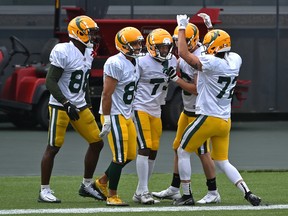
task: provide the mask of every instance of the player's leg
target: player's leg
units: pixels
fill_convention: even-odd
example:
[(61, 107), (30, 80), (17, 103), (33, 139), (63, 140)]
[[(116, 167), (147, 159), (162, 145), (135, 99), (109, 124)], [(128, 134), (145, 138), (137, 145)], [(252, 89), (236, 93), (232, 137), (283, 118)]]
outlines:
[(46, 149), (43, 155), (41, 163), (41, 188), (38, 199), (38, 202), (42, 202), (57, 203), (62, 202), (53, 195), (53, 191), (50, 188), (50, 180), (53, 168), (55, 156), (58, 153), (64, 142), (64, 139), (67, 127), (69, 123), (69, 118), (66, 113), (66, 112), (57, 108), (49, 106), (49, 113), (50, 119), (48, 131), (48, 144)]
[(180, 185), (181, 183), (179, 174), (178, 169), (178, 159), (177, 150), (180, 144), (180, 141), (184, 131), (189, 122), (191, 122), (196, 118), (187, 116), (183, 111), (180, 115), (177, 126), (176, 136), (173, 143), (174, 156), (174, 160), (173, 173), (171, 184), (168, 188), (159, 192), (152, 192), (152, 196), (162, 199), (171, 199), (173, 200), (178, 199), (181, 197), (180, 190)]
[[(130, 124), (133, 124), (132, 119), (126, 119), (121, 115), (112, 115), (111, 118), (111, 133), (108, 134), (108, 140), (109, 144), (112, 154), (113, 158), (107, 170), (109, 179), (108, 186), (108, 196), (106, 202), (107, 205), (112, 206), (127, 206), (128, 204), (121, 200), (121, 199), (118, 195), (117, 190), (118, 192), (118, 186), (120, 179), (123, 167), (129, 162), (136, 157), (136, 151), (134, 154), (134, 158), (128, 158), (128, 154), (129, 148), (128, 142), (130, 138), (129, 130)], [(136, 145), (136, 137), (133, 144)], [(136, 146), (134, 149), (136, 150)]]
[(212, 157), (214, 160), (216, 165), (220, 170), (224, 172), (228, 179), (243, 193), (244, 197), (248, 202), (254, 206), (258, 206), (261, 202), (261, 198), (253, 194), (250, 190), (239, 172), (229, 161), (228, 156), (229, 144), (229, 140), (231, 124), (230, 118), (228, 122), (227, 122), (223, 120), (217, 124), (223, 128), (221, 136), (213, 137), (212, 140), (213, 149), (212, 153)]
[(210, 139), (204, 143), (196, 152), (200, 159), (206, 178), (206, 183), (208, 190), (207, 194), (201, 199), (197, 201), (197, 203), (202, 204), (218, 203), (221, 202), (221, 198), (219, 193), (217, 189), (215, 165), (211, 157), (209, 145)]
[(178, 155), (178, 166), (182, 187), (183, 194), (182, 197), (174, 202), (175, 205), (195, 205), (194, 200), (192, 195), (191, 178), (191, 164), (190, 157), (191, 153), (196, 151), (209, 137), (211, 137), (214, 132), (211, 127), (208, 115), (206, 116), (200, 115), (191, 123), (187, 126), (183, 134), (181, 142), (179, 147), (177, 151)]
[(87, 108), (79, 112), (79, 117), (80, 117), (78, 121), (71, 121), (73, 128), (89, 143), (86, 153), (84, 161), (84, 174), (82, 182), (80, 186), (79, 193), (80, 196), (94, 198), (100, 200), (106, 199), (106, 197), (96, 186), (93, 177), (99, 158), (100, 153), (104, 145), (102, 140), (99, 136), (100, 131), (93, 115), (89, 108)]
[(138, 152), (136, 160), (136, 169), (138, 178), (138, 182), (136, 190), (132, 198), (134, 202), (138, 202), (144, 204), (153, 204), (154, 202), (152, 195), (150, 195), (148, 187), (149, 169), (149, 157), (152, 146), (152, 134), (150, 118), (149, 114), (145, 112), (141, 111), (134, 111), (134, 122), (137, 134)]

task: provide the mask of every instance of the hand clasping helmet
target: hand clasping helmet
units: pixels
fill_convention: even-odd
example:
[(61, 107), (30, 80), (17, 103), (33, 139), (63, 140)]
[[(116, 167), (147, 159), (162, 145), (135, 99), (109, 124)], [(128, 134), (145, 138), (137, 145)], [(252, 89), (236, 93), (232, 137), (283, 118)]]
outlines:
[[(188, 24), (185, 30), (185, 34), (188, 47), (189, 51), (190, 51), (194, 48), (195, 48), (199, 41), (199, 31), (196, 25), (192, 24), (193, 23), (188, 23)], [(175, 42), (175, 44), (177, 44), (178, 38), (179, 27), (177, 26), (174, 31), (173, 39)]]
[(225, 52), (230, 51), (231, 47), (231, 41), (230, 37), (228, 33), (222, 30), (218, 29), (216, 29), (209, 31), (204, 37), (203, 41), (203, 45), (206, 47), (206, 53), (210, 54), (214, 54), (214, 55), (220, 52)]
[[(147, 36), (146, 41), (146, 46), (149, 53), (152, 57), (161, 61), (163, 61), (171, 59), (172, 57), (173, 42), (172, 37), (169, 32), (161, 28), (156, 28), (158, 29), (155, 29)], [(163, 48), (165, 49), (167, 50), (163, 50)], [(163, 47), (168, 47), (166, 48)]]
[(125, 55), (131, 57), (137, 57), (145, 55), (145, 54), (141, 52), (142, 50), (142, 46), (144, 39), (141, 33), (137, 28), (131, 27), (126, 27), (117, 32), (117, 33), (115, 37), (115, 45), (116, 49)]
[(89, 48), (93, 48), (96, 38), (97, 33), (98, 35), (99, 28), (94, 20), (87, 16), (83, 15), (84, 16), (78, 16), (71, 20), (68, 25), (68, 33), (70, 38), (73, 38), (79, 41), (87, 47)]

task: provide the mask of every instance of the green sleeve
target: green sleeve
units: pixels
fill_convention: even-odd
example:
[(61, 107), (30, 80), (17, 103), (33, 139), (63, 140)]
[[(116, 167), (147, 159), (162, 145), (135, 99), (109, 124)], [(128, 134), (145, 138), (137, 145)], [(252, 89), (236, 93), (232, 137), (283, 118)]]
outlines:
[(67, 100), (61, 91), (58, 85), (58, 82), (63, 73), (64, 69), (57, 67), (53, 65), (50, 65), (46, 78), (46, 86), (47, 88), (56, 100), (62, 104)]
[(88, 107), (92, 107), (90, 95), (89, 90), (90, 89), (89, 86), (89, 81), (88, 79), (87, 84), (85, 95), (85, 99), (88, 106)]

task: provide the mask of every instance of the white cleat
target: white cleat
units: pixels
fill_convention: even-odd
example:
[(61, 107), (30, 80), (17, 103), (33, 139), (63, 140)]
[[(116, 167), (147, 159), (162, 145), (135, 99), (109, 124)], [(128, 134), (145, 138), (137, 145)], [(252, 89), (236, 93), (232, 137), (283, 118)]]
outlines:
[(155, 203), (155, 201), (152, 196), (151, 193), (147, 192), (143, 192), (141, 195), (137, 195), (135, 192), (132, 198), (133, 201), (137, 203), (145, 204), (150, 205)]
[(38, 199), (38, 202), (55, 203), (61, 203), (61, 200), (60, 200), (53, 195), (54, 192), (50, 189), (44, 189), (40, 191)]
[(196, 202), (199, 204), (206, 204), (219, 203), (221, 202), (221, 198), (220, 195), (217, 190), (215, 191), (208, 191), (208, 193), (200, 200)]
[(159, 192), (152, 192), (152, 195), (157, 198), (162, 199), (168, 199), (173, 200), (180, 199), (181, 197), (180, 190), (174, 191), (173, 191), (169, 188), (168, 188), (164, 190)]

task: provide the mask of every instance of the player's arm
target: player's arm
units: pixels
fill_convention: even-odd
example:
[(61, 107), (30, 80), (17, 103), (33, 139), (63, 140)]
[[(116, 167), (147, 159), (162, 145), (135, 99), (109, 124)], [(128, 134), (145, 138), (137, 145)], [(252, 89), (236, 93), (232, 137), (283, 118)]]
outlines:
[(78, 115), (79, 110), (75, 105), (71, 104), (69, 100), (64, 96), (58, 85), (58, 82), (63, 73), (64, 69), (57, 67), (51, 64), (46, 77), (46, 86), (47, 88), (56, 100), (62, 104), (70, 119), (74, 121), (78, 120), (79, 118), (79, 113)]
[(111, 120), (110, 116), (112, 103), (112, 95), (115, 90), (118, 80), (115, 79), (109, 76), (106, 76), (104, 80), (104, 82), (102, 94), (102, 110), (104, 118), (104, 120), (101, 132), (99, 135), (102, 139), (105, 136), (107, 136), (111, 130)]
[(58, 82), (64, 70), (63, 68), (57, 67), (51, 64), (48, 71), (46, 78), (46, 83), (45, 83), (47, 88), (56, 100), (62, 104), (66, 102), (67, 100), (65, 96), (63, 94), (58, 85)]
[(197, 92), (197, 88), (195, 84), (193, 83), (189, 83), (185, 81), (181, 78), (180, 78), (178, 79), (177, 79), (176, 83), (184, 90), (190, 93), (191, 94), (197, 95), (198, 94)]
[[(191, 94), (195, 94), (195, 95), (199, 94), (197, 92), (196, 84), (195, 83), (191, 83), (187, 82), (180, 77), (177, 79), (172, 80), (174, 79), (171, 80), (176, 82), (174, 83), (176, 83), (184, 90), (190, 93)], [(180, 72), (180, 60), (178, 57), (177, 62), (177, 64), (176, 71)]]
[(104, 82), (102, 94), (102, 109), (103, 115), (110, 115), (112, 103), (112, 94), (114, 93), (116, 86), (118, 82), (118, 80), (113, 78), (109, 76), (106, 76), (104, 80)]
[(85, 98), (87, 105), (91, 110), (92, 106), (90, 95), (89, 88), (90, 90), (89, 84), (89, 80), (87, 80), (86, 88), (85, 93)]
[(206, 24), (207, 30), (208, 32), (212, 30), (213, 30), (213, 26), (209, 15), (205, 13), (199, 13), (198, 16), (202, 18), (204, 22), (205, 26)]
[(185, 36), (185, 31), (187, 24), (188, 26), (189, 18), (186, 16), (188, 15), (177, 15), (177, 21), (179, 29), (178, 36), (178, 55), (182, 58), (191, 66), (195, 69), (199, 71), (202, 71), (202, 65), (198, 57), (192, 53), (189, 52)]

